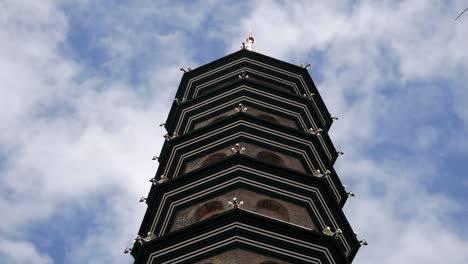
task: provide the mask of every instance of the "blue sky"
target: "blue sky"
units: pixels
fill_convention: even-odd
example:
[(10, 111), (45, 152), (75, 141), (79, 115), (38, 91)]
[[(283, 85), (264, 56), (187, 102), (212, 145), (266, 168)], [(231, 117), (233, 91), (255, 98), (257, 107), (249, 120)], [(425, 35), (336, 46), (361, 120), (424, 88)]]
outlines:
[(157, 125), (164, 121), (182, 75), (180, 67), (194, 68), (235, 51), (251, 29), (256, 37), (258, 52), (296, 64), (311, 63), (309, 71), (330, 111), (341, 118), (333, 124), (330, 133), (337, 148), (346, 152), (336, 163), (336, 169), (343, 182), (357, 195), (346, 202), (345, 210), (352, 227), (371, 244), (361, 249), (353, 263), (468, 263), (467, 217), (468, 185), (468, 106), (468, 16), (453, 20), (468, 4), (464, 1), (249, 1), (186, 1), (38, 1), (4, 0), (0, 2), (0, 93), (0, 197), (0, 259), (5, 263), (131, 263), (131, 257), (121, 254), (137, 232), (146, 208), (137, 199), (146, 195), (150, 187), (149, 180), (158, 166), (150, 159), (161, 150), (164, 131)]

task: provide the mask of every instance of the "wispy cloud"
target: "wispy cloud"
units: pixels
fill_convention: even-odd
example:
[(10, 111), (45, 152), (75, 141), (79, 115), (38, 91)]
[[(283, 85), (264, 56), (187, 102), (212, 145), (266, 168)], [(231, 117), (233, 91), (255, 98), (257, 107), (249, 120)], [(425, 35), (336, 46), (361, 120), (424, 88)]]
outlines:
[(33, 263), (42, 264), (46, 264), (53, 263), (52, 259), (45, 254), (41, 254), (37, 251), (35, 246), (31, 243), (23, 241), (5, 240), (1, 239), (0, 242), (0, 258), (6, 263), (27, 263), (33, 261)]
[[(330, 110), (341, 118), (332, 127), (332, 139), (346, 154), (337, 161), (337, 169), (343, 180), (358, 195), (346, 203), (345, 210), (352, 225), (371, 244), (358, 253), (355, 263), (467, 263), (468, 242), (457, 230), (468, 230), (468, 225), (455, 219), (461, 212), (466, 218), (466, 179), (462, 176), (467, 152), (466, 139), (468, 124), (466, 77), (468, 73), (466, 20), (453, 21), (453, 15), (463, 8), (463, 1), (432, 3), (425, 1), (337, 1), (301, 2), (265, 1), (228, 5), (215, 1), (176, 5), (171, 2), (103, 2), (7, 1), (0, 4), (0, 102), (4, 110), (0, 114), (0, 211), (4, 212), (0, 226), (0, 256), (12, 263), (73, 263), (77, 259), (82, 263), (128, 263), (130, 259), (120, 253), (137, 231), (145, 209), (137, 200), (149, 190), (149, 181), (157, 166), (150, 158), (160, 150), (163, 131), (156, 126), (164, 120), (181, 76), (178, 67), (197, 66), (236, 50), (250, 27), (256, 36), (259, 52), (294, 63), (312, 63), (311, 73)], [(47, 243), (64, 243), (58, 248), (52, 248), (25, 234), (37, 232), (53, 224), (62, 229), (60, 222), (69, 221), (72, 232), (79, 232), (71, 219), (83, 226), (82, 234), (71, 239), (62, 238), (67, 233), (51, 229)]]

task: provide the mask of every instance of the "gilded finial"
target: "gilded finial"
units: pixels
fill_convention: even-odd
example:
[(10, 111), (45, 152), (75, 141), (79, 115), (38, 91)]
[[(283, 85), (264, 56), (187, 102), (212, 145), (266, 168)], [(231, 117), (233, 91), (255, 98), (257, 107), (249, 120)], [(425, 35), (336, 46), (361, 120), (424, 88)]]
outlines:
[(252, 51), (256, 51), (255, 40), (255, 39), (251, 31), (250, 30), (248, 37), (247, 37), (245, 42), (243, 42), (241, 47), (244, 49), (246, 49)]

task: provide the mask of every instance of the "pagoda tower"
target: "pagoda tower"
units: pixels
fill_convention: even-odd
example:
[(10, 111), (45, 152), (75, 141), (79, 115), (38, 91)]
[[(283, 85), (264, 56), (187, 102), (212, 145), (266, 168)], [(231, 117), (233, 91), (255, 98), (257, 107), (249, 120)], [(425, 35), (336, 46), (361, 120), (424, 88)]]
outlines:
[(359, 248), (366, 241), (357, 239), (342, 210), (347, 198), (355, 194), (346, 191), (333, 167), (334, 162), (342, 152), (336, 150), (328, 134), (333, 120), (305, 66), (297, 66), (257, 53), (253, 36), (249, 35), (239, 51), (195, 69), (185, 69), (165, 126), (167, 133), (158, 161), (159, 165), (147, 198), (142, 198), (148, 207), (132, 249), (126, 249), (138, 264), (171, 263), (224, 264), (351, 263)]

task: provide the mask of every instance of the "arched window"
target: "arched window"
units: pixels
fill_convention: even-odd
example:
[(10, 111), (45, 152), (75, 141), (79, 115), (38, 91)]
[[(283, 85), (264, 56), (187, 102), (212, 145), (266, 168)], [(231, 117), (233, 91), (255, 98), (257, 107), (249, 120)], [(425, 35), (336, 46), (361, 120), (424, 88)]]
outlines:
[(265, 114), (261, 114), (257, 116), (259, 118), (266, 121), (277, 124), (280, 124), (280, 122), (274, 117), (270, 115)]
[(221, 202), (217, 201), (212, 201), (205, 204), (198, 208), (194, 214), (193, 218), (193, 222), (197, 222), (208, 218), (214, 216), (223, 212), (223, 205)]
[(287, 209), (283, 205), (278, 202), (268, 199), (264, 199), (257, 202), (257, 213), (285, 221), (289, 221), (289, 214)]
[(227, 156), (225, 153), (215, 153), (210, 156), (203, 161), (202, 164), (203, 167), (219, 161), (223, 159)]
[(257, 158), (263, 161), (274, 164), (282, 166), (284, 166), (284, 163), (281, 157), (274, 153), (269, 151), (262, 151), (257, 154)]

